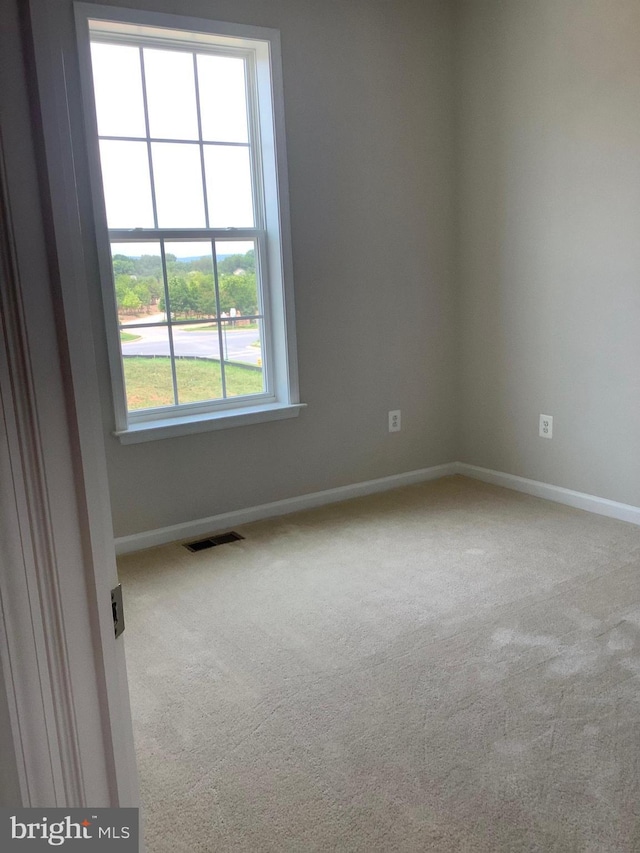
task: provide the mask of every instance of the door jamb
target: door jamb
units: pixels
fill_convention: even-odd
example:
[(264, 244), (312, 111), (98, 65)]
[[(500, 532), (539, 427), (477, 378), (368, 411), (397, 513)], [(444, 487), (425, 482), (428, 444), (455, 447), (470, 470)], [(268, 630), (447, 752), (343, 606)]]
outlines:
[[(20, 70), (0, 98), (0, 111), (12, 119), (0, 141), (0, 284), (0, 508), (2, 519), (0, 543), (0, 651), (21, 799), (24, 806), (138, 806), (138, 788), (123, 642), (114, 638), (109, 591), (117, 579), (95, 361), (82, 286), (82, 243), (73, 244), (73, 237), (81, 232), (77, 208), (67, 191), (74, 164), (62, 145), (56, 150), (50, 115), (60, 107), (58, 97), (48, 105), (49, 131), (43, 114), (51, 205), (58, 205), (52, 220), (55, 243), (45, 237), (42, 221), (46, 190), (37, 176), (26, 104), (30, 99)], [(11, 18), (2, 38), (19, 69), (22, 58), (15, 20), (18, 3), (10, 3), (1, 14)], [(84, 332), (74, 338), (64, 332), (82, 317)], [(56, 300), (63, 303), (65, 330), (55, 309)], [(66, 104), (57, 118), (64, 122)], [(27, 202), (20, 194), (33, 190)]]

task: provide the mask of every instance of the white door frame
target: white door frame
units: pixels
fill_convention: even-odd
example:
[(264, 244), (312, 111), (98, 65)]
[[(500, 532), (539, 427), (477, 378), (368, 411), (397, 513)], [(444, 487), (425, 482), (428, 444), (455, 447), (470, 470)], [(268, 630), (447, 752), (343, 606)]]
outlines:
[[(11, 728), (21, 800), (24, 806), (138, 806), (137, 777), (122, 638), (114, 639), (109, 591), (117, 582), (100, 403), (83, 280), (82, 243), (74, 241), (81, 232), (77, 204), (67, 191), (74, 176), (71, 152), (55, 142), (66, 115), (65, 101), (54, 83), (42, 107), (51, 206), (56, 208), (47, 232), (48, 208), (42, 168), (32, 141), (33, 127), (29, 118), (35, 92), (23, 65), (22, 41), (26, 28), (19, 24), (20, 0), (0, 4), (0, 71), (7, 76), (0, 89), (0, 451), (0, 654)], [(46, 3), (34, 3), (33, 34), (37, 50), (37, 30), (46, 25)], [(37, 75), (56, 64), (56, 46), (50, 42)]]

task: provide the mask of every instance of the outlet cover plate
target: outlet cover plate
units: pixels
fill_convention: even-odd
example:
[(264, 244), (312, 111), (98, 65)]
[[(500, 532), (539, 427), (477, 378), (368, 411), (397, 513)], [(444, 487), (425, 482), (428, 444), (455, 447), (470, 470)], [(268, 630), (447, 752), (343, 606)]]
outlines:
[(543, 438), (552, 439), (553, 435), (553, 416), (545, 415), (540, 413), (539, 424), (539, 436)]
[(389, 432), (401, 432), (401, 410), (395, 410), (389, 411), (388, 420), (389, 428)]

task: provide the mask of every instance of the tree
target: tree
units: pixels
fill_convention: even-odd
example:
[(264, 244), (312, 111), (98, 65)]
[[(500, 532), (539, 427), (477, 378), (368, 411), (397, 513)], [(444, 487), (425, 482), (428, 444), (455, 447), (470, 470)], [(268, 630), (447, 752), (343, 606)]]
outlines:
[(219, 280), (220, 302), (221, 310), (228, 313), (234, 308), (240, 311), (242, 315), (252, 315), (258, 312), (255, 274), (242, 274), (220, 275)]
[(199, 278), (195, 279), (198, 288), (197, 303), (197, 312), (202, 316), (211, 317), (215, 317), (217, 313), (217, 309), (216, 298), (213, 275), (204, 275), (201, 273), (191, 273)]
[(141, 309), (142, 303), (140, 299), (133, 290), (129, 290), (123, 297), (121, 305), (122, 309), (127, 313), (136, 313)]
[(246, 273), (255, 273), (255, 251), (252, 249), (244, 254), (236, 254), (230, 255), (218, 261), (217, 267), (219, 274), (234, 274), (237, 270), (241, 270)]
[[(198, 286), (196, 282), (190, 281), (183, 277), (173, 276), (169, 279), (168, 286), (171, 316), (175, 319), (179, 317), (188, 317), (194, 314), (198, 313)], [(159, 307), (161, 311), (166, 311), (164, 295), (159, 302)]]
[(153, 303), (157, 301), (161, 292), (161, 286), (157, 279), (150, 277), (139, 279), (134, 275), (121, 274), (116, 277), (114, 284), (117, 304), (119, 310), (130, 313), (144, 309), (149, 311)]
[(112, 257), (112, 263), (114, 278), (124, 274), (129, 275), (135, 274), (135, 260), (125, 255), (117, 254)]
[(140, 301), (141, 307), (150, 308), (152, 300), (151, 290), (148, 284), (143, 280), (136, 282), (133, 289), (133, 293), (137, 296)]
[(151, 302), (157, 302), (163, 293), (163, 286), (161, 282), (161, 278), (150, 276), (143, 278), (138, 282), (148, 288)]
[[(180, 260), (173, 253), (166, 253), (165, 258), (168, 277), (168, 285), (171, 314), (174, 319), (190, 317), (214, 317), (218, 314), (211, 257), (206, 255), (199, 258)], [(159, 255), (143, 255), (137, 259), (125, 255), (114, 255), (114, 272), (116, 296), (119, 310), (129, 313), (145, 310), (150, 311), (155, 304), (160, 311), (166, 312), (161, 260)], [(245, 316), (257, 313), (255, 252), (251, 250), (244, 254), (234, 254), (221, 259), (218, 265), (220, 310), (228, 313), (235, 309)]]
[(159, 280), (162, 280), (162, 268), (161, 257), (158, 255), (143, 255), (139, 258), (135, 259), (135, 274), (142, 277), (146, 277), (151, 276)]
[(194, 259), (192, 261), (188, 262), (191, 270), (199, 271), (205, 274), (213, 274), (213, 265), (211, 256), (207, 255), (200, 258)]

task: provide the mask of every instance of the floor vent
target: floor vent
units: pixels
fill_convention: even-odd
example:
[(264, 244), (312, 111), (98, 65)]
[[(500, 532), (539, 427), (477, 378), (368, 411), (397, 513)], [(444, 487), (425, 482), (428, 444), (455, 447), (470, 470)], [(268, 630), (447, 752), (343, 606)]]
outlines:
[(224, 533), (189, 543), (185, 543), (184, 547), (192, 552), (196, 552), (220, 545), (244, 539), (245, 537), (233, 531)]

